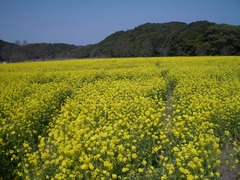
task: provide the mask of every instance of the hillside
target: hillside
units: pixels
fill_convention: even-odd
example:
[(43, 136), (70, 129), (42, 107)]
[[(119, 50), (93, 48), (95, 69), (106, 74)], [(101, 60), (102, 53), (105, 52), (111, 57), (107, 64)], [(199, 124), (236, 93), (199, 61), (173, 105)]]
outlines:
[(240, 55), (240, 26), (237, 26), (225, 24), (218, 24), (205, 21), (199, 21), (188, 24), (181, 22), (157, 23), (147, 23), (130, 30), (116, 32), (107, 37), (102, 41), (96, 44), (85, 46), (79, 46), (63, 44), (48, 44), (44, 43), (40, 44), (31, 44), (23, 46), (0, 41), (0, 61), (21, 61), (34, 59), (81, 58), (104, 57), (137, 57), (141, 56), (145, 57), (160, 56), (187, 56), (210, 55)]
[(206, 21), (200, 21), (189, 24), (179, 22), (175, 22), (156, 24), (149, 23), (139, 26), (132, 30), (116, 32), (98, 44), (96, 46), (89, 56), (125, 57), (148, 56), (167, 56), (198, 55), (240, 55), (240, 26), (235, 26), (224, 24), (217, 24)]
[(0, 61), (6, 61), (15, 62), (28, 60), (49, 59), (59, 59), (67, 57), (72, 50), (78, 48), (76, 47), (78, 46), (59, 43), (53, 44), (41, 43), (24, 45), (24, 46), (19, 45), (2, 41), (1, 39), (0, 42)]

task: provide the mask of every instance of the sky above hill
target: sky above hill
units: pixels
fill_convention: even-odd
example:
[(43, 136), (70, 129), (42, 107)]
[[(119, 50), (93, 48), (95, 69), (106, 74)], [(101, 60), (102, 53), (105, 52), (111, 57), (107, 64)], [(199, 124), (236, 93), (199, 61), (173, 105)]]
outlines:
[(25, 40), (29, 43), (39, 43), (43, 42), (50, 43), (65, 43), (79, 45), (84, 45), (98, 43), (109, 35), (117, 31), (131, 29), (137, 26), (148, 22), (153, 23), (160, 23), (174, 21), (179, 21), (189, 23), (201, 20), (207, 20), (211, 22), (232, 24), (233, 25), (240, 25), (240, 0), (0, 0), (0, 39), (9, 42), (21, 41)]

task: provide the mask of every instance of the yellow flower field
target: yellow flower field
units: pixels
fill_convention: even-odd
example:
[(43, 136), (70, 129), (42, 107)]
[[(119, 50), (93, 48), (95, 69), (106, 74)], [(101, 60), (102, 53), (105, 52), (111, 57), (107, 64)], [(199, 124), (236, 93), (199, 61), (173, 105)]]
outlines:
[[(240, 57), (167, 57), (162, 58), (133, 58), (78, 60), (32, 62), (0, 65), (0, 178), (7, 179), (163, 179), (220, 179), (222, 175), (220, 168), (232, 160), (230, 171), (239, 167), (240, 153)], [(231, 153), (227, 159), (222, 160), (222, 152), (227, 147), (231, 147)]]

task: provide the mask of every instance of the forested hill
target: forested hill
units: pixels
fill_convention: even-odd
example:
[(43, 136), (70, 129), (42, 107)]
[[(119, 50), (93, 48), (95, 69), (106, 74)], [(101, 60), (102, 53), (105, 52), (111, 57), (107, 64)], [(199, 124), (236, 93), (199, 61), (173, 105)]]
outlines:
[(240, 55), (240, 26), (213, 23), (206, 21), (199, 21), (188, 24), (181, 22), (157, 23), (148, 23), (139, 26), (131, 30), (117, 32), (112, 34), (98, 44), (83, 46), (79, 46), (63, 44), (48, 44), (44, 43), (40, 44), (18, 45), (0, 41), (0, 61), (21, 61), (35, 59), (47, 59), (80, 58), (107, 57), (134, 57), (173, 56), (186, 56), (209, 55)]
[(4, 41), (0, 40), (0, 61), (14, 62), (30, 60), (34, 60), (53, 59), (59, 59), (66, 58), (71, 56), (71, 51), (77, 48), (77, 47), (78, 46), (59, 43), (53, 44), (42, 43), (32, 44), (25, 44), (25, 45), (9, 43)]

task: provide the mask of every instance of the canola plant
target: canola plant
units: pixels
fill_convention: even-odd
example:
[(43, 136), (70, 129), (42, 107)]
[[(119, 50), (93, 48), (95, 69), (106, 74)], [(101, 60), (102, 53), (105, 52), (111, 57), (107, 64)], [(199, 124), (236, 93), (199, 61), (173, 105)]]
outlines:
[[(240, 149), (240, 57), (172, 57), (170, 58), (136, 58), (80, 60), (33, 62), (0, 65), (0, 177), (4, 179), (162, 179), (219, 179), (221, 175), (220, 167), (230, 164), (228, 171), (234, 170), (239, 165)], [(222, 153), (227, 146), (231, 151), (229, 157), (222, 158)]]

